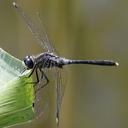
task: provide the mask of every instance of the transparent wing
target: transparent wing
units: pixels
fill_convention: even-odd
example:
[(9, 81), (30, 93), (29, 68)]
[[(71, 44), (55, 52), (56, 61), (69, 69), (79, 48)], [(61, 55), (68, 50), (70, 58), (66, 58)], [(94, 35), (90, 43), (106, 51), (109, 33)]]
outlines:
[(57, 74), (56, 78), (57, 77), (56, 81), (56, 85), (57, 91), (56, 89), (57, 93), (57, 121), (59, 125), (60, 111), (62, 102), (62, 98), (63, 98), (66, 86), (66, 78), (64, 78), (66, 75), (64, 70), (59, 68), (56, 69), (56, 76)]
[[(49, 85), (43, 88), (40, 88), (47, 82), (43, 79), (41, 79), (41, 81), (37, 84), (34, 86), (35, 92), (35, 100), (33, 106), (35, 111), (36, 117), (36, 119), (40, 119), (40, 117), (43, 122), (48, 119), (50, 111), (50, 105), (49, 107), (50, 102), (49, 91), (50, 87)], [(33, 81), (36, 81), (36, 74), (33, 79)], [(44, 72), (48, 75), (47, 71), (49, 71), (45, 69)]]
[(41, 21), (42, 25), (41, 26), (43, 27), (39, 28), (41, 27), (37, 27), (37, 25), (33, 22), (32, 21), (30, 18), (24, 11), (15, 1), (16, 0), (13, 0), (13, 4), (19, 14), (23, 19), (27, 25), (29, 29), (33, 35), (39, 42), (41, 46), (45, 52), (52, 52), (53, 53), (54, 52), (54, 48), (52, 46), (48, 37), (48, 33), (47, 35), (45, 28), (44, 30), (44, 25)]
[[(13, 4), (17, 11), (24, 20), (26, 23), (29, 29), (32, 33), (35, 38), (40, 42), (40, 44), (45, 52), (51, 52), (55, 54), (56, 54), (56, 53), (52, 45), (51, 44), (45, 29), (44, 28), (43, 26), (41, 30), (34, 22), (33, 23), (29, 16), (25, 13), (19, 5), (13, 0)], [(65, 85), (66, 85), (64, 81), (65, 81), (62, 76), (63, 74), (63, 69), (58, 69), (56, 68), (55, 72), (56, 78), (55, 77), (54, 75), (54, 79), (56, 79), (56, 90), (57, 92), (56, 97), (57, 95), (57, 109), (56, 107), (58, 121), (59, 121), (60, 111), (61, 106), (62, 102), (62, 100), (64, 93), (65, 89)], [(42, 116), (49, 103), (48, 99), (45, 97), (48, 97), (45, 95), (48, 95), (47, 91), (43, 89), (43, 92), (38, 92), (37, 96), (38, 100), (37, 98), (35, 105), (36, 104), (35, 108), (36, 107), (38, 111), (37, 110), (37, 115), (41, 114), (40, 113), (40, 111)], [(43, 99), (44, 102), (40, 104), (40, 101), (42, 101), (42, 96), (43, 97), (47, 99)], [(40, 24), (41, 22), (44, 27), (44, 25), (41, 21)], [(41, 110), (45, 110), (43, 111), (41, 113)], [(43, 94), (44, 96), (41, 95)]]

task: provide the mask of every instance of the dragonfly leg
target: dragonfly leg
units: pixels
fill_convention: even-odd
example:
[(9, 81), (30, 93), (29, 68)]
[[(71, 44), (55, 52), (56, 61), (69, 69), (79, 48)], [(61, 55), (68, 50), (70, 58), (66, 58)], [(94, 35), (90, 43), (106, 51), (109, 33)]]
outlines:
[(33, 86), (36, 86), (39, 82), (39, 77), (37, 69), (39, 68), (37, 68), (35, 69), (36, 75), (36, 79), (37, 81), (31, 83), (36, 84)]
[(37, 83), (38, 85), (39, 81), (39, 77), (37, 69), (38, 71), (38, 69), (36, 65), (35, 65), (30, 74), (27, 76), (25, 77), (27, 78), (31, 77), (31, 76), (34, 72), (35, 70), (36, 76), (36, 81), (32, 82), (29, 83), (34, 84), (35, 87)]
[(41, 79), (45, 79), (46, 81), (45, 85), (44, 83), (42, 87), (46, 86), (49, 82), (49, 81), (48, 77), (47, 77), (42, 69), (40, 69), (41, 75)]
[(34, 65), (34, 66), (31, 72), (28, 77), (30, 77), (33, 73), (36, 68), (37, 71), (37, 65)]
[(36, 92), (45, 87), (49, 82), (48, 77), (47, 77), (42, 69), (39, 69), (41, 73), (41, 82), (44, 78), (46, 81), (47, 82), (43, 84), (43, 85), (36, 89)]
[(22, 75), (26, 70), (26, 68), (25, 68), (21, 71), (20, 72)]
[[(36, 65), (35, 65), (32, 70), (30, 74), (24, 78), (28, 78), (31, 77), (31, 76), (37, 67)], [(24, 69), (23, 73), (25, 71)]]

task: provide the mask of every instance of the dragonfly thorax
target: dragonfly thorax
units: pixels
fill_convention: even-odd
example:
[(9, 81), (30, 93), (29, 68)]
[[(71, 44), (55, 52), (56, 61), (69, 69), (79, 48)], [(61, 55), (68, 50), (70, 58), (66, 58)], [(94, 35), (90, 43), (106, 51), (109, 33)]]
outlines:
[(38, 55), (33, 57), (34, 63), (36, 65), (40, 68), (48, 68), (57, 67), (62, 68), (63, 64), (64, 64), (63, 60), (64, 59), (60, 57), (53, 54), (54, 53), (44, 52), (46, 53), (42, 53)]

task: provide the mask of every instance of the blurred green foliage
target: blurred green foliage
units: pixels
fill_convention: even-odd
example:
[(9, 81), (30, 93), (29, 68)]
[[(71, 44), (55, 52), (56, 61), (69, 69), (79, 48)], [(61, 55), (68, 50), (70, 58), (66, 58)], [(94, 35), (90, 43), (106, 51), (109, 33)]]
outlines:
[[(36, 12), (40, 12), (40, 17), (45, 19), (46, 28), (55, 47), (60, 54), (61, 55), (68, 58), (81, 59), (112, 59), (118, 61), (121, 65), (118, 67), (103, 67), (83, 65), (77, 65), (65, 67), (68, 71), (68, 75), (67, 86), (63, 103), (62, 109), (61, 124), (61, 128), (107, 128), (123, 128), (127, 128), (128, 126), (127, 120), (128, 114), (128, 105), (127, 96), (128, 98), (127, 75), (128, 71), (127, 70), (127, 49), (128, 45), (127, 41), (128, 25), (128, 2), (125, 0), (117, 0), (119, 1), (111, 0), (65, 0), (61, 1), (57, 0), (30, 0), (21, 0), (17, 0), (27, 13), (34, 19), (36, 19)], [(21, 58), (28, 54), (38, 54), (42, 50), (22, 20), (18, 15), (12, 5), (10, 0), (1, 0), (0, 3), (0, 46), (14, 55), (19, 58)]]

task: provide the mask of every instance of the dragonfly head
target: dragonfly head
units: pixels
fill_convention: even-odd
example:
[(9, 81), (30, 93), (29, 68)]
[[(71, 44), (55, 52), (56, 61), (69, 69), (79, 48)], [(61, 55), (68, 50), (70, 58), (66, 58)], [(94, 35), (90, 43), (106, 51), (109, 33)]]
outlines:
[(26, 56), (23, 60), (25, 64), (28, 69), (32, 69), (34, 66), (34, 62), (32, 58), (32, 56)]

